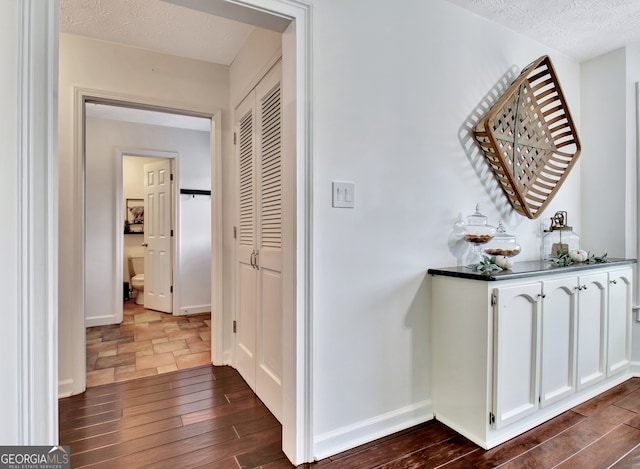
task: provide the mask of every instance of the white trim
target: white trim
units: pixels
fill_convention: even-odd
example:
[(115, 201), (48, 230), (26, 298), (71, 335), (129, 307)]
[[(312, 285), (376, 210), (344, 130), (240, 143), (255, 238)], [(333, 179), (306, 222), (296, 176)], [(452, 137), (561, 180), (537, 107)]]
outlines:
[(431, 400), (424, 400), (399, 409), (382, 414), (317, 436), (315, 440), (315, 456), (317, 460), (322, 459), (360, 445), (383, 437), (430, 420), (434, 418)]
[(211, 360), (214, 365), (224, 365), (230, 363), (225, 355), (224, 338), (224, 308), (223, 297), (224, 289), (223, 284), (224, 274), (222, 256), (224, 252), (223, 241), (223, 204), (222, 135), (222, 112), (218, 111), (211, 119), (210, 141), (211, 161), (211, 192), (213, 199), (211, 203), (211, 250), (212, 254), (211, 271), (211, 331), (218, 331), (216, 340), (211, 340)]
[(70, 397), (72, 394), (73, 386), (73, 382), (72, 378), (67, 380), (62, 380), (58, 382), (58, 397), (61, 398)]
[(185, 306), (180, 308), (179, 307), (179, 311), (177, 315), (191, 315), (204, 313), (211, 312), (211, 304), (204, 304), (202, 305)]
[(17, 55), (19, 61), (17, 98), (18, 106), (17, 184), (18, 218), (17, 272), (18, 328), (17, 334), (18, 396), (19, 420), (15, 431), (19, 445), (47, 445), (58, 441), (57, 378), (58, 339), (57, 334), (57, 152), (57, 40), (58, 34), (57, 1), (41, 2), (34, 0), (24, 0), (19, 7), (19, 51)]
[[(634, 101), (635, 107), (634, 111), (635, 125), (635, 149), (636, 177), (635, 181), (636, 187), (636, 256), (640, 258), (640, 168), (640, 82), (636, 81), (634, 85), (635, 97)], [(633, 288), (634, 316), (633, 314), (632, 324), (636, 322), (640, 321), (640, 310), (636, 308), (640, 305), (640, 269), (635, 266), (635, 280)]]
[(633, 377), (640, 377), (640, 361), (632, 361), (630, 364), (629, 370), (629, 374)]
[[(91, 318), (85, 318), (85, 327), (92, 327), (106, 325), (115, 324), (122, 321), (117, 319), (117, 314), (109, 315), (95, 316)], [(64, 381), (69, 381), (68, 379)], [(60, 388), (59, 391), (60, 393)]]

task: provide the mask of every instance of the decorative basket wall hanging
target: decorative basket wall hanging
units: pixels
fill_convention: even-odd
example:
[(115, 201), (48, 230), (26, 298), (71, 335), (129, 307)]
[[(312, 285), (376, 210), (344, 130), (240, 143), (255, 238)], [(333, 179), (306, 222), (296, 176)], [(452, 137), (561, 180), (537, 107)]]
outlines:
[(576, 130), (549, 56), (543, 56), (526, 67), (489, 111), (474, 128), (474, 135), (515, 211), (531, 219), (537, 218), (557, 192), (577, 160), (581, 150)]

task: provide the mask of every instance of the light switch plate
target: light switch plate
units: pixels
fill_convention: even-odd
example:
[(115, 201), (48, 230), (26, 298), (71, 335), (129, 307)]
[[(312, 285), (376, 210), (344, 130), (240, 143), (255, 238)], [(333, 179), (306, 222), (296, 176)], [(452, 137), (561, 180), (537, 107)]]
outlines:
[(355, 192), (355, 184), (351, 182), (346, 182), (332, 181), (332, 206), (336, 208), (354, 208)]

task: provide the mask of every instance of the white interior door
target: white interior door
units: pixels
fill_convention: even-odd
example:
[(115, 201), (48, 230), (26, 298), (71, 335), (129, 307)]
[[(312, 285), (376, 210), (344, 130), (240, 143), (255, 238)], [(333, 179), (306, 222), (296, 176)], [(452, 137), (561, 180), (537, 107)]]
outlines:
[(257, 273), (254, 262), (256, 246), (256, 218), (255, 135), (255, 93), (251, 93), (239, 106), (236, 110), (236, 140), (238, 161), (239, 189), (239, 204), (237, 243), (237, 282), (238, 304), (236, 324), (236, 367), (250, 387), (255, 391), (257, 307)]
[(258, 236), (255, 262), (258, 275), (258, 306), (256, 387), (262, 400), (276, 417), (280, 420), (282, 411), (282, 291), (282, 161), (281, 128), (281, 72), (279, 64), (264, 77), (256, 89), (257, 121), (257, 151), (258, 183), (257, 228)]
[(170, 313), (172, 312), (172, 273), (171, 266), (172, 262), (171, 243), (171, 202), (172, 198), (171, 183), (171, 162), (169, 159), (144, 165), (144, 177), (145, 197), (144, 242), (145, 249), (144, 260), (144, 308)]
[(254, 90), (236, 109), (236, 137), (239, 171), (239, 229), (237, 245), (237, 279), (238, 305), (236, 335), (236, 364), (240, 373), (274, 415), (281, 420), (282, 408), (282, 247), (282, 189), (281, 102), (281, 68), (279, 62), (261, 81)]

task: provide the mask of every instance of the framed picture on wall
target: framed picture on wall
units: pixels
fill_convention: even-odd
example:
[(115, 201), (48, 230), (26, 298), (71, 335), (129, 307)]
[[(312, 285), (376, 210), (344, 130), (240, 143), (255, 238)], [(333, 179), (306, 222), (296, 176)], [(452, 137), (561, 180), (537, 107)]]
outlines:
[(125, 227), (124, 230), (125, 233), (144, 233), (144, 199), (126, 199)]

